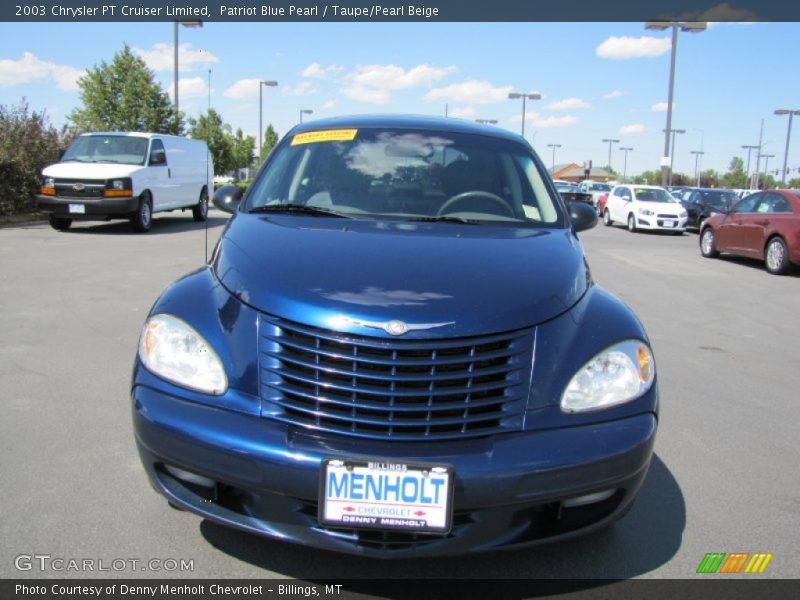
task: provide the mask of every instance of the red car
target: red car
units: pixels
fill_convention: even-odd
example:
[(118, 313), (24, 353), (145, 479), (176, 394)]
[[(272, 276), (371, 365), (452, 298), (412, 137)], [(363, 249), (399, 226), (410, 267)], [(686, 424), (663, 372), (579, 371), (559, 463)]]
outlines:
[(701, 255), (712, 258), (723, 252), (764, 260), (767, 270), (774, 274), (785, 274), (793, 264), (800, 264), (800, 192), (792, 190), (769, 190), (750, 195), (738, 202), (725, 214), (716, 214), (705, 220), (699, 235)]
[(599, 198), (597, 208), (598, 210), (598, 214), (602, 216), (604, 212), (605, 207), (608, 197), (609, 192), (602, 194)]

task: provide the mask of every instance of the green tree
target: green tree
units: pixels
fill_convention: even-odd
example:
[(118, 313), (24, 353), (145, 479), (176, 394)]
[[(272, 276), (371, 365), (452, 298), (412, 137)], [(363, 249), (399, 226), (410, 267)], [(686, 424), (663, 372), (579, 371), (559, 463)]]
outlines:
[(720, 186), (720, 177), (719, 173), (712, 169), (708, 169), (700, 172), (700, 187), (710, 187), (715, 188)]
[(206, 141), (213, 158), (215, 175), (224, 174), (236, 168), (234, 157), (234, 146), (229, 124), (225, 124), (221, 115), (213, 108), (200, 115), (197, 119), (189, 118), (189, 133), (193, 138)]
[(65, 127), (60, 131), (51, 125), (44, 112), (39, 113), (31, 111), (24, 97), (19, 105), (8, 107), (0, 104), (0, 215), (29, 212), (35, 209), (34, 196), (42, 183), (41, 176), (42, 168), (57, 161), (61, 151), (71, 140), (75, 134)]
[(264, 131), (263, 142), (259, 163), (260, 165), (264, 161), (272, 149), (279, 141), (279, 137), (272, 124), (269, 124), (265, 132)]
[(231, 138), (232, 142), (232, 158), (233, 168), (237, 170), (252, 165), (255, 145), (255, 140), (253, 136), (244, 137), (241, 129), (237, 129), (235, 135)]
[(181, 119), (176, 116), (174, 106), (166, 93), (155, 80), (155, 76), (140, 57), (135, 56), (126, 44), (121, 51), (115, 54), (110, 65), (103, 61), (79, 79), (80, 95), (83, 106), (73, 111), (68, 117), (79, 131), (139, 131), (180, 134), (183, 128)]
[(793, 178), (795, 179), (788, 180), (786, 183), (786, 187), (791, 189), (795, 189), (800, 188), (800, 178)]
[(744, 162), (742, 158), (738, 157), (733, 157), (729, 165), (729, 170), (721, 177), (721, 184), (725, 187), (737, 189), (742, 189), (748, 187), (747, 179), (748, 179), (747, 175), (744, 170)]

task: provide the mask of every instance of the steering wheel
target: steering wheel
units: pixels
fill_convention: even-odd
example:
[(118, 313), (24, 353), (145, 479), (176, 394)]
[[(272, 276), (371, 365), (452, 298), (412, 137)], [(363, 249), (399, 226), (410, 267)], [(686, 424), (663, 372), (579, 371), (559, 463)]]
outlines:
[[(515, 216), (511, 207), (504, 199), (492, 193), (479, 190), (470, 190), (455, 195), (448, 199), (438, 210), (436, 216), (441, 216), (450, 212), (458, 212), (451, 210), (453, 206), (469, 198), (474, 197), (487, 202), (487, 204), (491, 204), (493, 208), (500, 207), (502, 210), (501, 215), (506, 215), (513, 218)], [(498, 211), (488, 211), (496, 215)]]

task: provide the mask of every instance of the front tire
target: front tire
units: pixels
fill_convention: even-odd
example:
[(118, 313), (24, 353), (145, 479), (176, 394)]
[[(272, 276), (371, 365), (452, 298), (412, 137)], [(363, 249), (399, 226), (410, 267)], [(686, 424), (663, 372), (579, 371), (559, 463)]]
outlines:
[(72, 219), (67, 218), (63, 218), (57, 217), (51, 214), (49, 217), (49, 223), (52, 228), (58, 231), (67, 231), (70, 227), (72, 223)]
[(774, 237), (768, 242), (765, 254), (765, 265), (768, 272), (777, 275), (782, 275), (788, 272), (790, 264), (788, 254), (788, 250), (784, 241), (779, 237)]
[(610, 213), (607, 207), (604, 211), (603, 216), (603, 221), (605, 226), (611, 226), (613, 222), (610, 216)]
[(637, 229), (634, 216), (631, 212), (628, 217), (627, 223), (628, 231), (632, 233), (636, 233)]
[(134, 230), (143, 233), (149, 231), (152, 225), (152, 201), (148, 194), (144, 194), (141, 198), (139, 206), (136, 212), (131, 218), (131, 223)]
[(199, 198), (198, 204), (192, 207), (192, 212), (194, 221), (199, 222), (203, 222), (207, 220), (208, 210), (208, 194), (206, 189), (204, 188), (200, 195), (200, 200)]
[(715, 236), (713, 231), (709, 226), (703, 230), (701, 230), (700, 241), (700, 247), (702, 256), (709, 258), (715, 258), (720, 255), (716, 247)]

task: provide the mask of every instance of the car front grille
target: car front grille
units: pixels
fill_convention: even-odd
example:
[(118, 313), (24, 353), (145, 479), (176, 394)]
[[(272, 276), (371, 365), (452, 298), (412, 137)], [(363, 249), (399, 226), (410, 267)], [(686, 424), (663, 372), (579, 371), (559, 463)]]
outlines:
[(359, 336), (310, 327), (262, 316), (259, 328), (260, 372), (263, 415), (292, 425), (354, 437), (405, 441), (462, 439), (521, 429), (531, 370), (535, 331), (528, 329), (500, 334), (466, 338), (406, 340)]
[(677, 220), (680, 218), (676, 215), (668, 214), (659, 214), (658, 213), (657, 218), (662, 219), (670, 219)]
[(102, 198), (106, 185), (105, 180), (90, 180), (68, 179), (56, 179), (55, 182), (56, 195), (61, 197), (76, 198)]

